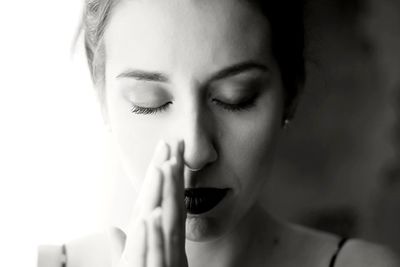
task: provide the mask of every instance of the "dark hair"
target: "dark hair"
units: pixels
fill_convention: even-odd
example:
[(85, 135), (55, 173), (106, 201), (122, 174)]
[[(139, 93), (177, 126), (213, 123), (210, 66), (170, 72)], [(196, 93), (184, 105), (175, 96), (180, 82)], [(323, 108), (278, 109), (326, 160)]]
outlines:
[[(245, 0), (253, 6), (259, 9), (266, 16), (270, 23), (272, 36), (272, 45), (273, 53), (280, 69), (286, 96), (284, 119), (291, 119), (294, 113), (298, 96), (303, 87), (305, 78), (304, 47), (304, 5), (302, 0)], [(94, 85), (98, 87), (100, 98), (102, 98), (104, 93), (104, 77), (105, 73), (104, 66), (104, 48), (103, 39), (105, 28), (110, 17), (113, 7), (121, 0), (85, 0), (85, 5), (82, 26), (84, 33), (84, 40), (86, 53), (89, 67)]]
[(305, 34), (304, 25), (304, 2), (300, 0), (246, 0), (260, 9), (270, 22), (272, 46), (272, 50), (281, 72), (282, 79), (286, 94), (286, 98), (284, 119), (292, 119), (297, 103), (298, 97), (303, 88), (305, 80), (305, 68), (304, 49), (305, 45), (304, 38)]

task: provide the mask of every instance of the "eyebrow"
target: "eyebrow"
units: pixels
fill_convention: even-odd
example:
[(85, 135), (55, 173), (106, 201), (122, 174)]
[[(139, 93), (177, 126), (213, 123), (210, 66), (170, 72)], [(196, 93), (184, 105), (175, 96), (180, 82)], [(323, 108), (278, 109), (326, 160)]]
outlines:
[(256, 70), (264, 72), (268, 72), (269, 68), (265, 65), (261, 63), (259, 63), (255, 61), (247, 61), (232, 65), (223, 69), (219, 71), (213, 75), (208, 79), (206, 84), (212, 83), (212, 82), (223, 79), (240, 74), (241, 73)]
[[(212, 82), (223, 79), (240, 74), (240, 73), (254, 70), (258, 70), (264, 72), (269, 71), (269, 68), (263, 64), (255, 61), (247, 61), (229, 66), (219, 71), (214, 74), (207, 80), (206, 84), (212, 83)], [(155, 82), (168, 83), (170, 80), (167, 75), (160, 72), (153, 72), (141, 70), (134, 70), (130, 69), (130, 70), (125, 71), (116, 76), (116, 78), (133, 78), (137, 80), (144, 81)]]
[(165, 74), (158, 72), (151, 72), (140, 70), (127, 70), (118, 75), (116, 78), (133, 78), (137, 80), (145, 81), (149, 81), (166, 83), (170, 80), (169, 79)]

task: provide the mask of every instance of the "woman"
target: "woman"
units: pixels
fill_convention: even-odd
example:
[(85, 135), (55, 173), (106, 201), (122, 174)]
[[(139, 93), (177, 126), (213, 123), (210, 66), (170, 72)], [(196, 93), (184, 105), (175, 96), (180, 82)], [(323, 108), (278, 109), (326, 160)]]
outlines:
[(211, 0), (156, 0), (138, 1), (92, 0), (87, 2), (85, 17), (85, 41), (89, 65), (102, 104), (105, 121), (117, 143), (124, 168), (139, 196), (128, 222), (111, 231), (109, 237), (97, 236), (65, 246), (66, 266), (122, 266), (308, 266), (400, 266), (394, 257), (386, 248), (356, 240), (346, 240), (340, 237), (307, 229), (277, 220), (261, 207), (257, 200), (261, 189), (268, 177), (278, 136), (292, 117), (304, 79), (302, 8), (299, 1)]

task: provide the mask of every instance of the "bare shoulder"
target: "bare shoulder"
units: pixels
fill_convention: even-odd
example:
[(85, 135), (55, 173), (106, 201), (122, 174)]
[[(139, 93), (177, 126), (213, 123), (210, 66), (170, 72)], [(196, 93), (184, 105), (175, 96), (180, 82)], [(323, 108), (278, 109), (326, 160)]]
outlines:
[(289, 224), (287, 229), (289, 229), (288, 234), (294, 238), (290, 238), (290, 245), (294, 247), (294, 251), (299, 253), (296, 258), (298, 263), (305, 263), (304, 266), (329, 266), (333, 256), (338, 253), (334, 267), (400, 267), (399, 257), (387, 247), (380, 245), (357, 239), (350, 239), (346, 241), (339, 251), (339, 244), (342, 238), (338, 236), (294, 224)]
[(71, 241), (66, 243), (67, 267), (107, 267), (111, 266), (110, 244), (108, 236), (106, 232), (101, 232), (97, 233), (94, 233)]
[[(334, 254), (341, 239), (340, 237), (330, 233), (324, 232), (299, 225), (289, 223), (285, 223), (284, 240), (286, 239), (286, 249), (285, 247), (286, 254), (291, 256), (289, 257), (284, 257), (294, 259), (298, 266), (305, 266), (309, 267), (318, 266), (328, 266), (331, 259)], [(289, 263), (283, 266), (291, 266)]]
[(395, 267), (400, 267), (400, 261), (397, 255), (387, 247), (356, 239), (353, 239), (346, 242), (339, 254), (337, 260), (336, 266), (341, 267)]
[(310, 228), (301, 225), (289, 223), (286, 223), (286, 229), (288, 229), (286, 235), (291, 237), (291, 243), (295, 243), (304, 244), (300, 246), (311, 251), (319, 251), (323, 250), (329, 254), (336, 249), (337, 245), (341, 238), (339, 236), (329, 233)]

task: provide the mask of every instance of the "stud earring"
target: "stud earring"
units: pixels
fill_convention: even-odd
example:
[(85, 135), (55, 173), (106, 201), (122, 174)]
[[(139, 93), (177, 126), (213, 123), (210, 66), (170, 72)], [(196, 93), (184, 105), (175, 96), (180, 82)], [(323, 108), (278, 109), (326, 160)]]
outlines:
[(289, 119), (285, 119), (283, 123), (283, 129), (288, 129), (290, 122), (290, 120)]

